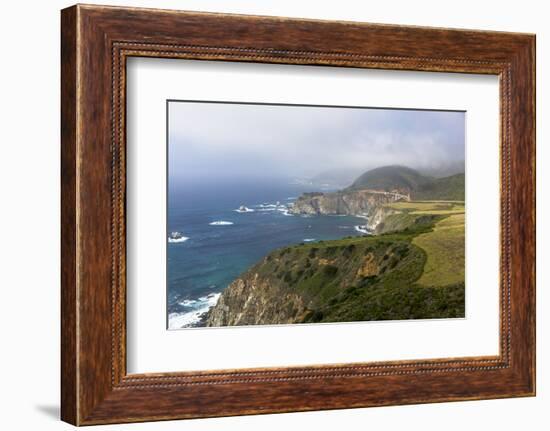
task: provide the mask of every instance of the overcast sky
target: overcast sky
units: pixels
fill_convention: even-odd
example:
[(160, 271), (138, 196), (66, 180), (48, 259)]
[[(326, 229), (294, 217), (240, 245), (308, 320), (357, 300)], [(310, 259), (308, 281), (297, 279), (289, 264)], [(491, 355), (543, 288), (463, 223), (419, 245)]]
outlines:
[(465, 113), (458, 112), (312, 107), (180, 102), (169, 102), (169, 163), (170, 181), (184, 179), (247, 177), (310, 177), (335, 169), (366, 170), (384, 165), (397, 164), (418, 168), (437, 168), (442, 165), (464, 160)]

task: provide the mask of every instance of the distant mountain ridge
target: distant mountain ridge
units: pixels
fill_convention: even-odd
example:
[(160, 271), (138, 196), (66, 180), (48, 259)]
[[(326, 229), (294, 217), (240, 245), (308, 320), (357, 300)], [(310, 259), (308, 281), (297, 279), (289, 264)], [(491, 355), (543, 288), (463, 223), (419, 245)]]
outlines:
[(362, 189), (368, 189), (384, 191), (401, 190), (411, 192), (416, 190), (424, 184), (430, 182), (431, 178), (423, 175), (411, 168), (398, 165), (391, 165), (373, 169), (366, 172), (359, 176), (348, 188), (353, 190)]
[(385, 191), (399, 191), (405, 193), (410, 193), (412, 199), (455, 200), (464, 200), (465, 180), (464, 172), (440, 178), (424, 175), (414, 169), (408, 167), (397, 165), (392, 165), (373, 169), (366, 172), (357, 178), (346, 190), (354, 190), (367, 189)]

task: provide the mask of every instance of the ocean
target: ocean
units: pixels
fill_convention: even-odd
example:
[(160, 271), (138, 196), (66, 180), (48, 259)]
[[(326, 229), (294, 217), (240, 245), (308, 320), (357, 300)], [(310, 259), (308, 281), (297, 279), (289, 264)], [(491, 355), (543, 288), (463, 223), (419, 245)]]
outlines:
[[(221, 292), (236, 278), (274, 249), (298, 243), (342, 238), (348, 236), (363, 235), (359, 228), (366, 220), (351, 216), (301, 216), (289, 214), (287, 209), (302, 192), (330, 191), (330, 189), (304, 184), (287, 179), (267, 181), (229, 181), (196, 184), (184, 183), (170, 186), (168, 197), (167, 268), (167, 308), (169, 329), (199, 326), (203, 314), (215, 304)], [(169, 239), (173, 231), (181, 234), (178, 239)]]

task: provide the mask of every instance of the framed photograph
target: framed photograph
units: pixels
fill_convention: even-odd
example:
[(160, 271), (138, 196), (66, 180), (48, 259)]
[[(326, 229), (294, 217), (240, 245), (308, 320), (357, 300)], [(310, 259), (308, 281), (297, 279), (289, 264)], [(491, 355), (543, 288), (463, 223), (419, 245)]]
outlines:
[(167, 297), (168, 329), (281, 324), (465, 318), (465, 112), (329, 106), (168, 100), (168, 170)]
[(535, 35), (81, 5), (62, 10), (62, 385), (61, 416), (68, 423), (82, 425), (528, 396), (535, 395)]

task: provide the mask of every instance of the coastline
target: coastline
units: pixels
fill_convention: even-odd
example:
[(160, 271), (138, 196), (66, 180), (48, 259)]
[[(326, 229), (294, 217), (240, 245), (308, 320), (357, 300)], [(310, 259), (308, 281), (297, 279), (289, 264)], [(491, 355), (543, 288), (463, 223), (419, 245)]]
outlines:
[[(213, 326), (209, 316), (228, 295), (227, 291), (236, 289), (234, 284), (249, 276), (253, 269), (281, 250), (299, 249), (308, 246), (317, 249), (333, 249), (347, 239), (349, 244), (362, 237), (376, 237), (392, 232), (406, 235), (422, 226), (431, 231), (444, 215), (459, 211), (464, 202), (444, 200), (424, 201), (411, 201), (411, 193), (406, 189), (393, 187), (389, 191), (352, 187), (334, 191), (301, 191), (296, 197), (288, 198), (288, 184), (285, 192), (268, 199), (264, 188), (258, 188), (258, 195), (253, 199), (243, 199), (243, 189), (239, 188), (232, 205), (222, 205), (222, 201), (209, 201), (217, 206), (206, 208), (202, 217), (196, 207), (189, 208), (189, 215), (182, 213), (181, 223), (170, 226), (194, 239), (186, 243), (187, 238), (178, 244), (170, 242), (170, 278), (181, 286), (179, 291), (173, 290), (169, 305), (169, 328)], [(437, 189), (438, 198), (441, 193), (456, 194), (460, 187), (453, 183), (453, 188), (448, 190)], [(283, 269), (287, 273), (298, 273), (298, 279), (307, 268), (297, 268), (288, 262), (295, 269)], [(399, 172), (400, 167), (388, 167), (384, 171)], [(430, 248), (430, 243), (420, 239), (417, 243)], [(348, 267), (345, 260), (339, 264), (341, 268)], [(267, 283), (262, 288), (269, 290), (271, 285)], [(209, 295), (213, 295), (210, 303), (205, 297)], [(431, 256), (428, 265), (434, 267)], [(217, 197), (225, 195), (216, 190)], [(296, 303), (301, 302), (292, 295)], [(257, 306), (263, 309), (268, 305)]]
[(209, 310), (206, 321), (208, 327), (301, 323), (326, 323), (360, 321), (444, 318), (464, 317), (465, 298), (464, 261), (464, 202), (434, 201), (396, 202), (383, 207), (385, 216), (379, 219), (375, 234), (293, 245), (274, 250), (232, 282), (222, 293), (216, 305)]

